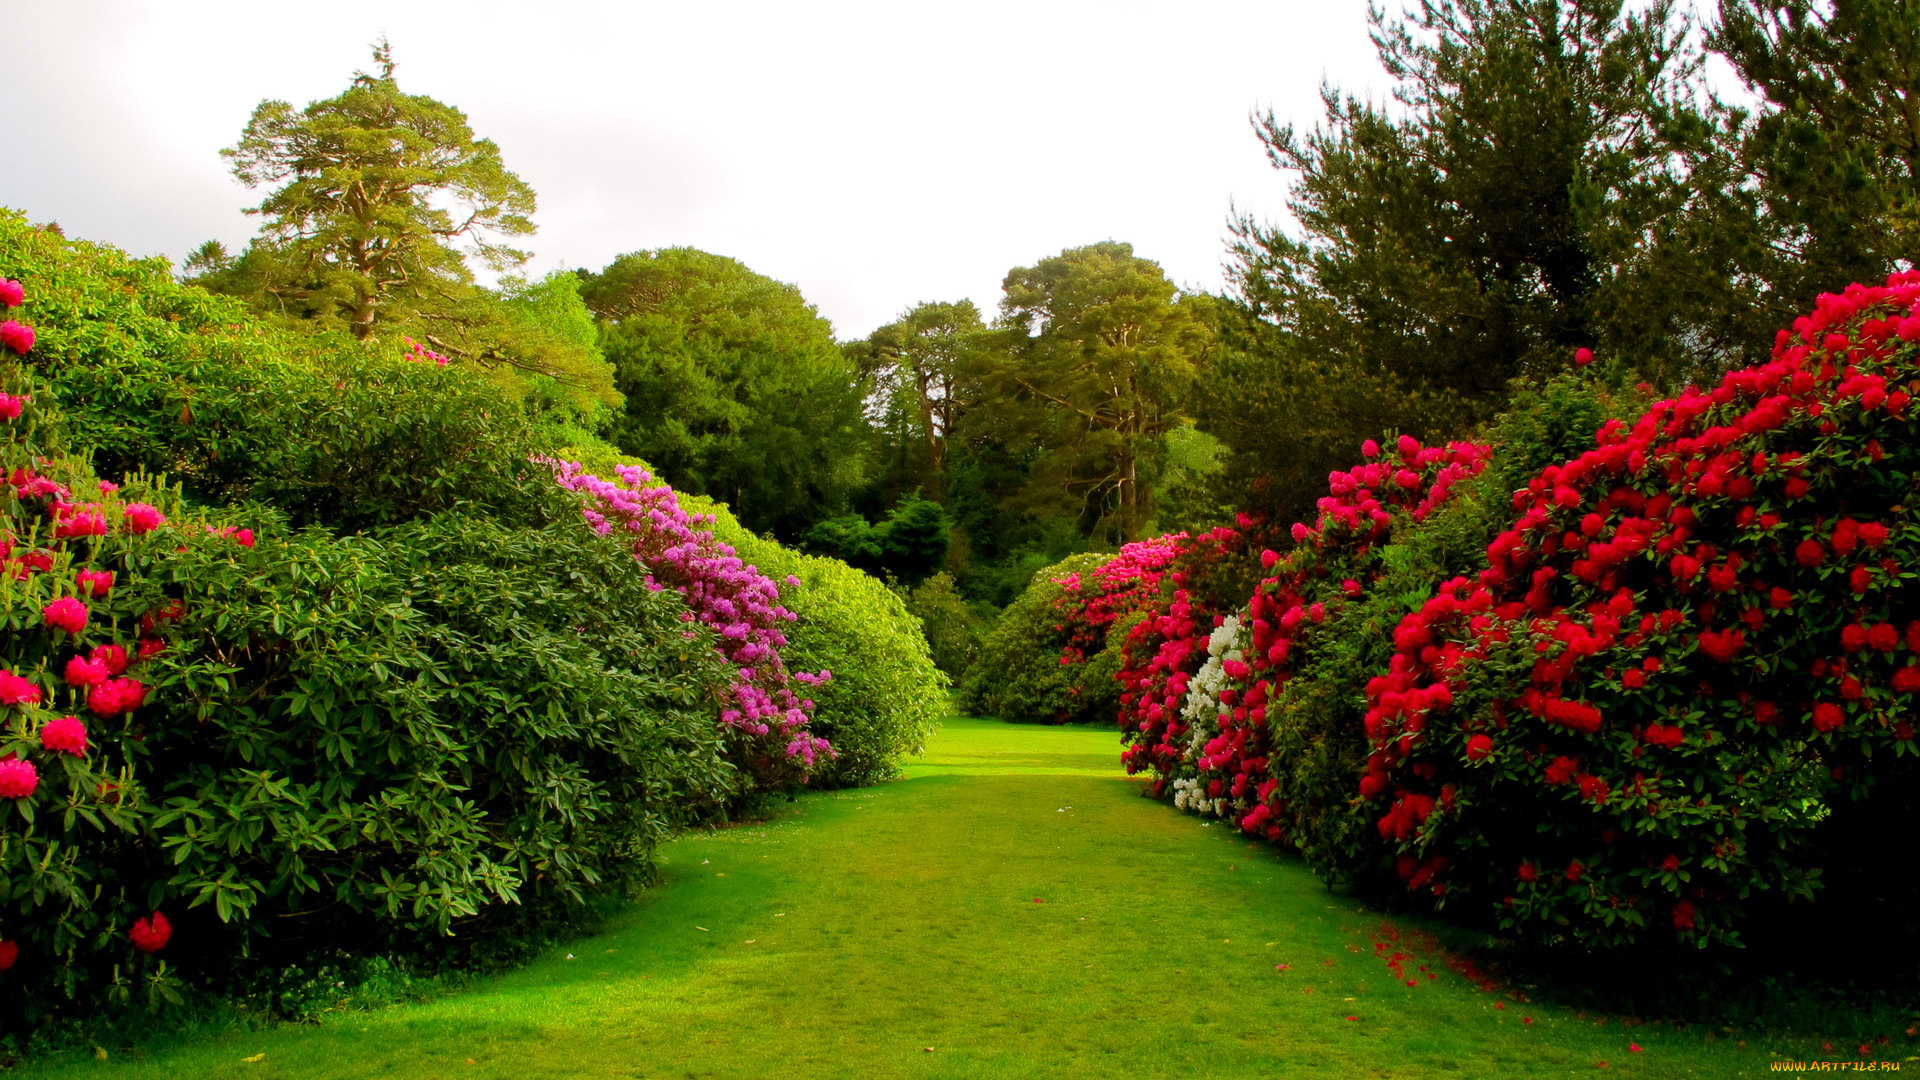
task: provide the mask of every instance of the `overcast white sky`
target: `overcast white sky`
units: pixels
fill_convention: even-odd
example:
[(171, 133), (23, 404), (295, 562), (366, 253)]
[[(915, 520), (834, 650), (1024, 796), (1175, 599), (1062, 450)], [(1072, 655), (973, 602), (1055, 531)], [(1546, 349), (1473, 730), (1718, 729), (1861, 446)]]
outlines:
[(229, 176), (217, 151), (233, 143), (259, 100), (276, 97), (300, 105), (341, 92), (383, 32), (394, 45), (401, 88), (458, 106), (539, 194), (534, 268), (600, 267), (622, 252), (684, 244), (735, 257), (761, 273), (798, 284), (844, 338), (860, 337), (918, 301), (972, 298), (991, 314), (1005, 273), (1071, 246), (1125, 239), (1186, 287), (1218, 288), (1230, 205), (1273, 219), (1282, 213), (1286, 179), (1267, 165), (1247, 116), (1267, 106), (1308, 126), (1318, 118), (1321, 79), (1378, 95), (1388, 89), (1366, 36), (1364, 0), (1190, 0), (1184, 3), (965, 2), (480, 2), (335, 0), (322, 6), (256, 0), (0, 0), (0, 125), (10, 150), (0, 172), (0, 203), (134, 253), (180, 257), (208, 237), (240, 248), (256, 227), (240, 210), (259, 199)]

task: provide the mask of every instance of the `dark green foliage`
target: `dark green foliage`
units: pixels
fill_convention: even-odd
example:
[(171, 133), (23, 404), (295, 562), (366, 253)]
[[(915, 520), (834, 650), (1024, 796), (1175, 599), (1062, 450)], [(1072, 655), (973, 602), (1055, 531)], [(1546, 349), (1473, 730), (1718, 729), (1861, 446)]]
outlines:
[(685, 247), (624, 255), (598, 273), (582, 272), (582, 296), (603, 325), (601, 346), (616, 369), (616, 386), (627, 398), (626, 410), (607, 436), (624, 451), (650, 460), (676, 489), (724, 500), (753, 531), (796, 538), (815, 522), (844, 513), (851, 493), (866, 477), (867, 427), (862, 415), (863, 383), (834, 340), (831, 326), (793, 287), (756, 274), (734, 260)]
[(1730, 113), (1721, 149), (1739, 183), (1727, 196), (1722, 228), (1749, 245), (1749, 271), (1769, 285), (1754, 301), (1754, 341), (1807, 310), (1820, 292), (1836, 291), (1849, 281), (1877, 281), (1912, 257), (1920, 240), (1920, 10), (1900, 0), (1722, 0), (1711, 44), (1762, 104)]
[(101, 474), (112, 479), (137, 469), (166, 473), (183, 483), (191, 499), (214, 502), (248, 498), (281, 506), (298, 522), (323, 522), (343, 529), (377, 526), (465, 503), (508, 510), (548, 480), (525, 459), (552, 436), (509, 393), (476, 372), (403, 361), (396, 350), (370, 349), (338, 335), (304, 333), (265, 325), (241, 303), (174, 282), (163, 260), (133, 260), (112, 249), (34, 229), (17, 213), (0, 211), (0, 248), (10, 253), (9, 273), (31, 283), (30, 315), (39, 337), (27, 360), (50, 386), (71, 443), (90, 451)]
[(946, 565), (952, 523), (944, 507), (913, 494), (896, 506), (880, 524), (871, 524), (857, 515), (831, 519), (811, 527), (803, 538), (805, 546), (817, 553), (833, 557), (876, 575), (895, 577), (910, 584), (924, 580)]
[(941, 571), (904, 594), (908, 613), (920, 620), (934, 664), (956, 683), (960, 682), (978, 655), (997, 613), (990, 605), (969, 601), (959, 592), (952, 575)]
[(1282, 517), (1305, 516), (1323, 476), (1349, 459), (1362, 439), (1397, 429), (1428, 442), (1460, 436), (1504, 406), (1511, 380), (1563, 371), (1581, 347), (1625, 359), (1657, 379), (1680, 379), (1744, 363), (1762, 339), (1743, 322), (1755, 283), (1741, 274), (1740, 252), (1714, 239), (1703, 202), (1718, 205), (1718, 177), (1688, 172), (1712, 132), (1692, 98), (1700, 59), (1683, 16), (1668, 1), (1631, 9), (1617, 0), (1424, 0), (1403, 17), (1376, 9), (1374, 37), (1395, 87), (1398, 109), (1327, 90), (1325, 123), (1308, 133), (1270, 114), (1260, 119), (1260, 134), (1275, 165), (1297, 175), (1290, 201), (1298, 236), (1243, 218), (1236, 227), (1236, 305), (1221, 371), (1235, 392), (1213, 396), (1201, 421), (1235, 450), (1234, 474)]
[(1065, 616), (1056, 604), (1067, 592), (1057, 579), (1089, 572), (1112, 558), (1111, 554), (1084, 554), (1072, 556), (1034, 573), (1031, 582), (1001, 614), (984, 640), (961, 688), (960, 708), (967, 714), (996, 717), (1009, 722), (1060, 723), (1073, 719), (1079, 707), (1072, 692), (1079, 669), (1070, 672), (1060, 661), (1066, 641)]

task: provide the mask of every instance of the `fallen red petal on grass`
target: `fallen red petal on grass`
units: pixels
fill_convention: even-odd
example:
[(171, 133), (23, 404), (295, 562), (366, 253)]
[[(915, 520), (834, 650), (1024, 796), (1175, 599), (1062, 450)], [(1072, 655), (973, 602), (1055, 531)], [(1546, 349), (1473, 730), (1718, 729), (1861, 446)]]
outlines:
[(1352, 1022), (1356, 1022), (1360, 1019), (1355, 1015), (1350, 1015), (1346, 1017), (1346, 1021)]
[(1410, 987), (1416, 987), (1418, 984), (1417, 980), (1413, 979), (1406, 980), (1406, 985)]
[(1504, 1002), (1496, 1002), (1495, 1008), (1499, 1010), (1503, 1010), (1507, 1007)]
[(1286, 971), (1290, 969), (1290, 964), (1285, 963), (1275, 964), (1275, 971)]
[(1638, 1053), (1642, 1052), (1642, 1048), (1636, 1043), (1629, 1043), (1629, 1052)]
[(1039, 904), (1044, 902), (1042, 898), (1038, 897), (1034, 897), (1032, 900), (1032, 903)]
[(1533, 1019), (1530, 1017), (1523, 1017), (1523, 1023), (1530, 1025), (1533, 1023)]

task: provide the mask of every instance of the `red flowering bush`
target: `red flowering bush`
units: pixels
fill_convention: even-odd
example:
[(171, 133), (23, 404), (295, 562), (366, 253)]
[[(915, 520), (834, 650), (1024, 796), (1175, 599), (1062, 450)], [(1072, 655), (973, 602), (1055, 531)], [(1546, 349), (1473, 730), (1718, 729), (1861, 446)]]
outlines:
[(1920, 539), (1914, 496), (1920, 449), (1912, 396), (1920, 391), (1920, 274), (1897, 274), (1883, 287), (1849, 286), (1779, 336), (1771, 362), (1655, 405), (1634, 423), (1608, 422), (1589, 452), (1542, 471), (1512, 497), (1517, 519), (1487, 546), (1484, 571), (1450, 580), (1394, 628), (1395, 656), (1366, 686), (1369, 758), (1353, 789), (1409, 888), (1524, 937), (1611, 946), (1651, 936), (1694, 942), (1735, 941), (1746, 906), (1758, 894), (1810, 896), (1821, 860), (1807, 842), (1830, 805), (1912, 782), (1914, 693), (1920, 689), (1920, 608), (1913, 583)]
[(1464, 442), (1430, 448), (1403, 437), (1391, 453), (1370, 442), (1362, 449), (1367, 461), (1351, 471), (1333, 473), (1315, 525), (1294, 525), (1295, 548), (1285, 559), (1268, 550), (1261, 558), (1267, 573), (1244, 608), (1232, 615), (1211, 614), (1208, 603), (1181, 589), (1129, 638), (1121, 719), (1128, 771), (1152, 770), (1157, 793), (1171, 790), (1178, 806), (1230, 819), (1249, 833), (1298, 846), (1316, 858), (1322, 840), (1310, 825), (1323, 820), (1327, 797), (1328, 778), (1341, 773), (1326, 761), (1343, 756), (1328, 744), (1325, 703), (1301, 700), (1288, 689), (1298, 670), (1341, 635), (1330, 632), (1359, 607), (1386, 568), (1379, 555), (1396, 529), (1425, 521), (1486, 466), (1486, 448)]

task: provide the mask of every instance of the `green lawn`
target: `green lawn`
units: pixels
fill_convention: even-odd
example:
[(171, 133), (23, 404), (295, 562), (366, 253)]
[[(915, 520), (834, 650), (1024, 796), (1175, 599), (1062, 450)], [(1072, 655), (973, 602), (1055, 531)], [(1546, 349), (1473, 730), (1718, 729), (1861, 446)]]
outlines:
[(1383, 919), (1325, 891), (1298, 862), (1252, 847), (1232, 833), (1138, 796), (1138, 784), (1117, 772), (1111, 733), (951, 719), (904, 780), (872, 789), (806, 796), (766, 825), (682, 838), (663, 850), (664, 883), (595, 936), (558, 947), (520, 971), (430, 1003), (340, 1016), (327, 1024), (206, 1036), (103, 1061), (80, 1057), (19, 1069), (20, 1077), (474, 1077), (753, 1077), (1167, 1077), (1517, 1077), (1610, 1074), (1651, 1078), (1761, 1075), (1771, 1058), (1820, 1055), (1818, 1041), (1742, 1048), (1729, 1038), (1583, 1017), (1479, 991), (1426, 953), (1404, 963), (1415, 988), (1390, 975), (1376, 950)]

